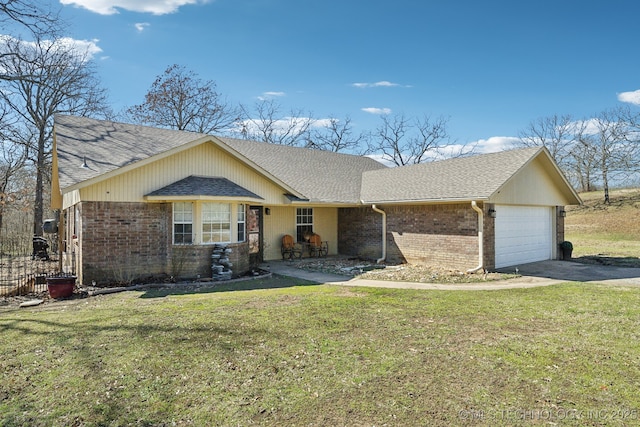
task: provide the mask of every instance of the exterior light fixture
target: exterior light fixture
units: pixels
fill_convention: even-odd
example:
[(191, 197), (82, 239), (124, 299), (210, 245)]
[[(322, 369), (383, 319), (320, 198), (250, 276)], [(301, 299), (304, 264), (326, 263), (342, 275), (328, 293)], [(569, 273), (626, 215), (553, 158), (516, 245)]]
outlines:
[(491, 207), (488, 211), (488, 213), (489, 217), (494, 218), (496, 217), (496, 210), (492, 208)]

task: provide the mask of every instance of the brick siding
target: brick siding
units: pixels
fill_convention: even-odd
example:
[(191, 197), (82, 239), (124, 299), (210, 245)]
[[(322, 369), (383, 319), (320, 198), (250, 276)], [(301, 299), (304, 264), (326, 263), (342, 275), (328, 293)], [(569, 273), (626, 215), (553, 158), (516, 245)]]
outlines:
[[(98, 284), (126, 282), (173, 277), (182, 278), (211, 277), (211, 256), (214, 246), (204, 245), (172, 246), (171, 204), (152, 203), (81, 202), (82, 227), (78, 237), (80, 244), (76, 254), (79, 265), (78, 278), (81, 283), (88, 284), (94, 281)], [(250, 270), (247, 243), (230, 244), (233, 249), (229, 260), (233, 263), (234, 277), (243, 274)]]
[[(478, 266), (478, 216), (469, 204), (450, 204), (407, 206), (387, 206), (383, 208), (387, 216), (387, 261), (394, 263), (409, 263), (464, 270)], [(381, 254), (382, 215), (369, 208), (339, 209), (339, 250), (342, 254), (371, 259), (379, 258)], [(485, 215), (485, 227), (484, 236), (485, 248), (493, 248), (493, 219)], [(485, 262), (495, 255), (485, 249)]]

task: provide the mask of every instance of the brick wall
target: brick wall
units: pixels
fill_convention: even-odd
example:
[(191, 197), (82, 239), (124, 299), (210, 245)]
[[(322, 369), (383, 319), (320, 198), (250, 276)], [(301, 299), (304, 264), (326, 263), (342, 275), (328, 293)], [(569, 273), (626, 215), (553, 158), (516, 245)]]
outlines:
[(491, 204), (479, 204), (478, 205), (483, 211), (483, 220), (484, 224), (483, 239), (483, 251), (484, 265), (485, 269), (492, 270), (495, 268), (495, 218), (490, 217), (488, 210), (495, 209), (495, 205)]
[(370, 207), (364, 208), (340, 208), (338, 211), (338, 253), (351, 256), (374, 260), (380, 258), (382, 250), (382, 241), (381, 237), (382, 227), (382, 223), (381, 214), (374, 212)]
[(565, 232), (564, 228), (565, 218), (562, 213), (566, 211), (564, 206), (557, 206), (555, 210), (556, 226), (556, 243), (557, 243), (555, 259), (563, 259), (563, 255), (561, 250), (559, 248), (559, 244), (565, 240)]
[[(420, 206), (386, 206), (382, 208), (387, 213), (387, 262), (403, 262), (464, 270), (475, 267), (478, 263), (477, 214), (468, 203), (458, 204), (424, 205)], [(343, 254), (372, 259), (380, 257), (381, 251), (381, 242), (382, 216), (369, 207), (349, 209), (345, 208), (339, 210), (339, 252)], [(485, 215), (485, 227), (484, 236), (485, 248), (493, 248), (493, 219)], [(495, 255), (490, 251), (485, 250), (485, 262)]]
[(169, 205), (163, 204), (97, 202), (81, 202), (82, 226), (78, 237), (80, 244), (79, 254), (81, 266), (78, 277), (83, 283), (128, 282), (149, 277), (165, 275), (169, 252), (171, 211)]
[[(176, 278), (195, 278), (198, 276), (202, 278), (208, 278), (212, 277), (212, 256), (214, 245), (176, 245), (171, 247), (168, 268), (168, 274)], [(226, 245), (233, 250), (229, 255), (229, 259), (232, 264), (233, 277), (241, 276), (250, 270), (248, 250), (248, 243), (235, 243)]]
[[(124, 283), (155, 278), (159, 279), (169, 277), (182, 278), (211, 277), (211, 256), (214, 246), (204, 245), (172, 246), (171, 204), (149, 203), (82, 202), (80, 208), (82, 217), (79, 235), (79, 246), (76, 251), (79, 267), (77, 273), (79, 283), (89, 284), (94, 280), (97, 284)], [(233, 251), (230, 257), (233, 267), (234, 276), (242, 275), (250, 269), (247, 243), (229, 244)]]

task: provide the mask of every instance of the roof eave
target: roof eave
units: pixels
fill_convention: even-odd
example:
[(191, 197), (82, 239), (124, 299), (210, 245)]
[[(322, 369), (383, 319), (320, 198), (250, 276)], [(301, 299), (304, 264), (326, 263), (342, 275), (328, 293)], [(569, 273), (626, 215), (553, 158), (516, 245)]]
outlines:
[(444, 198), (420, 199), (394, 200), (361, 200), (360, 203), (364, 205), (380, 204), (381, 205), (385, 204), (388, 205), (405, 205), (409, 204), (413, 205), (424, 204), (436, 204), (459, 203), (475, 201), (489, 201), (490, 198), (486, 196), (477, 196), (475, 197)]
[(146, 195), (143, 197), (146, 201), (153, 202), (169, 202), (192, 201), (213, 201), (217, 202), (224, 201), (235, 202), (258, 203), (262, 203), (265, 199), (242, 196), (218, 196), (196, 195), (177, 195), (173, 196), (165, 195), (152, 196)]

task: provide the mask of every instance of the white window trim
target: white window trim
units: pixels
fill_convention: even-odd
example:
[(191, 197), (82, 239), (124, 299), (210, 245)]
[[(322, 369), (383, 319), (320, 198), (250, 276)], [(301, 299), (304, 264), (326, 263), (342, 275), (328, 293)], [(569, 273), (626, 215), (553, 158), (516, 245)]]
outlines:
[[(225, 202), (195, 201), (191, 200), (189, 201), (178, 201), (172, 202), (171, 225), (172, 244), (181, 246), (190, 245), (199, 245), (206, 246), (223, 243), (221, 244), (235, 243), (233, 242), (243, 243), (247, 241), (246, 222), (246, 208), (247, 204), (234, 202)], [(203, 205), (206, 203), (214, 203), (230, 205), (230, 240), (222, 242), (203, 242)], [(192, 243), (175, 243), (175, 205), (178, 203), (190, 203), (192, 207)], [(245, 208), (245, 215), (244, 217), (245, 237), (241, 242), (238, 238), (238, 211), (243, 205)]]
[[(232, 219), (232, 203), (205, 202), (200, 202), (200, 213), (199, 218), (200, 224), (199, 228), (201, 235), (200, 244), (205, 245), (210, 245), (224, 243), (231, 243), (233, 240), (233, 226), (235, 222)], [(212, 205), (224, 206), (228, 208), (225, 212), (219, 212), (228, 216), (222, 221), (205, 221), (205, 206)], [(204, 236), (210, 234), (212, 238), (217, 235), (222, 235), (228, 233), (228, 240), (212, 241), (204, 242)], [(212, 224), (220, 226), (210, 232), (209, 231), (205, 232), (203, 227), (207, 224)], [(226, 229), (221, 226), (226, 223), (229, 227)]]
[[(171, 225), (172, 241), (173, 245), (181, 245), (179, 246), (188, 245), (193, 245), (195, 241), (194, 227), (195, 205), (193, 202), (173, 202), (172, 205), (172, 227)], [(175, 240), (176, 233), (175, 230), (175, 224), (191, 224), (191, 243), (178, 242), (178, 244)], [(191, 206), (191, 221), (176, 221), (176, 205), (177, 203), (190, 204)]]
[[(310, 227), (312, 231), (314, 228), (314, 213), (313, 208), (309, 207), (298, 207), (295, 212), (296, 218), (295, 216), (296, 230), (296, 237), (298, 233), (298, 227), (302, 226), (309, 227)], [(302, 216), (309, 217), (310, 215), (311, 221), (310, 223), (300, 223), (299, 220), (299, 216), (301, 216), (297, 213), (302, 209), (307, 210), (311, 213), (310, 214), (306, 214)]]
[[(247, 230), (246, 226), (247, 220), (246, 204), (237, 204), (231, 207), (235, 207), (236, 211), (236, 218), (235, 225), (236, 223), (235, 231), (236, 235), (235, 236), (235, 241), (241, 243), (247, 241)], [(241, 240), (239, 234), (239, 230), (241, 223), (243, 230), (243, 237)]]

